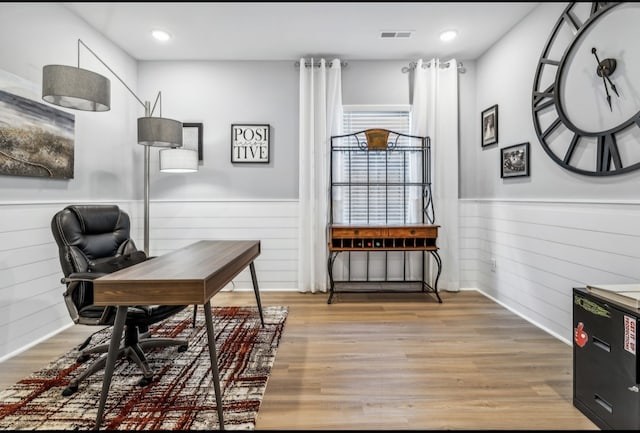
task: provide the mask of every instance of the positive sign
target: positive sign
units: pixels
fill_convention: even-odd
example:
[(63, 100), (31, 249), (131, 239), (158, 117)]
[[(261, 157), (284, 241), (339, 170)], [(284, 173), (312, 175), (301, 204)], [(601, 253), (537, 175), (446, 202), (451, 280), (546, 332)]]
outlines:
[(254, 125), (245, 125), (235, 124), (231, 126), (231, 163), (269, 163), (270, 125), (266, 124)]

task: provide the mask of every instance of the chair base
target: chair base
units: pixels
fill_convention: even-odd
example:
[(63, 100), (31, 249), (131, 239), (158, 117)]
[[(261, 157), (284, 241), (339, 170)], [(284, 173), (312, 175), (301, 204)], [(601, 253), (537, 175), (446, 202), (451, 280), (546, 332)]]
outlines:
[[(143, 373), (143, 377), (137, 384), (144, 387), (153, 381), (153, 372), (150, 367), (143, 351), (152, 348), (178, 346), (178, 351), (183, 352), (187, 350), (188, 346), (188, 342), (184, 340), (168, 338), (147, 338), (137, 339), (131, 344), (122, 344), (117, 354), (118, 358), (125, 357), (136, 363)], [(91, 364), (78, 376), (69, 382), (68, 387), (63, 390), (62, 395), (69, 396), (77, 391), (80, 383), (88, 377), (105, 367), (108, 352), (109, 344), (103, 344), (83, 350), (77, 359), (78, 362), (83, 362), (87, 360), (90, 354), (99, 353), (103, 354)], [(86, 347), (89, 341), (85, 341), (80, 347)]]

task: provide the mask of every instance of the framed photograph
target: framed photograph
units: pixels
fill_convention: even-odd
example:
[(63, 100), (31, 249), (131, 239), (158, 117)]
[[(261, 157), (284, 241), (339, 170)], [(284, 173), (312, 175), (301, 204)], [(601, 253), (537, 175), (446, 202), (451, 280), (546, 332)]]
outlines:
[(500, 157), (501, 169), (501, 178), (505, 178), (525, 176), (529, 176), (530, 172), (529, 165), (529, 142), (523, 143), (507, 147), (501, 149)]
[(196, 150), (197, 148), (198, 154), (198, 160), (203, 162), (203, 123), (183, 123), (183, 149)]
[(482, 147), (498, 143), (498, 105), (493, 105), (482, 112), (481, 117), (481, 125)]
[(231, 163), (269, 163), (270, 157), (270, 124), (231, 124)]

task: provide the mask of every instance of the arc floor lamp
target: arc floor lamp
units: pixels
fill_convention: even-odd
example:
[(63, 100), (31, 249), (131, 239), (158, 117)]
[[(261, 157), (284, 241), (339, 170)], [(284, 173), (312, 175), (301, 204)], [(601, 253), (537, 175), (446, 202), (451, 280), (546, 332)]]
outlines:
[[(94, 56), (114, 75), (145, 109), (145, 116), (137, 119), (138, 143), (144, 145), (144, 252), (149, 255), (149, 181), (150, 147), (171, 148), (160, 151), (160, 163), (162, 171), (175, 172), (198, 171), (198, 152), (181, 148), (183, 141), (183, 122), (162, 117), (162, 103), (161, 92), (158, 92), (152, 108), (150, 101), (143, 102), (121, 78), (94, 52), (82, 40), (78, 39), (78, 66), (52, 65), (45, 65), (43, 69), (42, 96), (43, 100), (52, 104), (67, 108), (88, 111), (108, 111), (110, 107), (110, 83), (109, 79), (95, 72), (80, 68), (80, 49), (82, 45)], [(159, 102), (159, 117), (153, 117), (156, 107)]]

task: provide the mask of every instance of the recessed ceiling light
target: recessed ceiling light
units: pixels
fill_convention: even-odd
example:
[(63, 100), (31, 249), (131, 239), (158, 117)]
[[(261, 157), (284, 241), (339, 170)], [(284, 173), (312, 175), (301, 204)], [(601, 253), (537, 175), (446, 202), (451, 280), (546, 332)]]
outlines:
[(454, 30), (449, 30), (442, 32), (440, 35), (440, 40), (447, 42), (453, 40), (457, 36), (457, 32)]
[(169, 40), (171, 39), (171, 35), (167, 32), (162, 30), (152, 30), (152, 35), (156, 40), (164, 42)]

